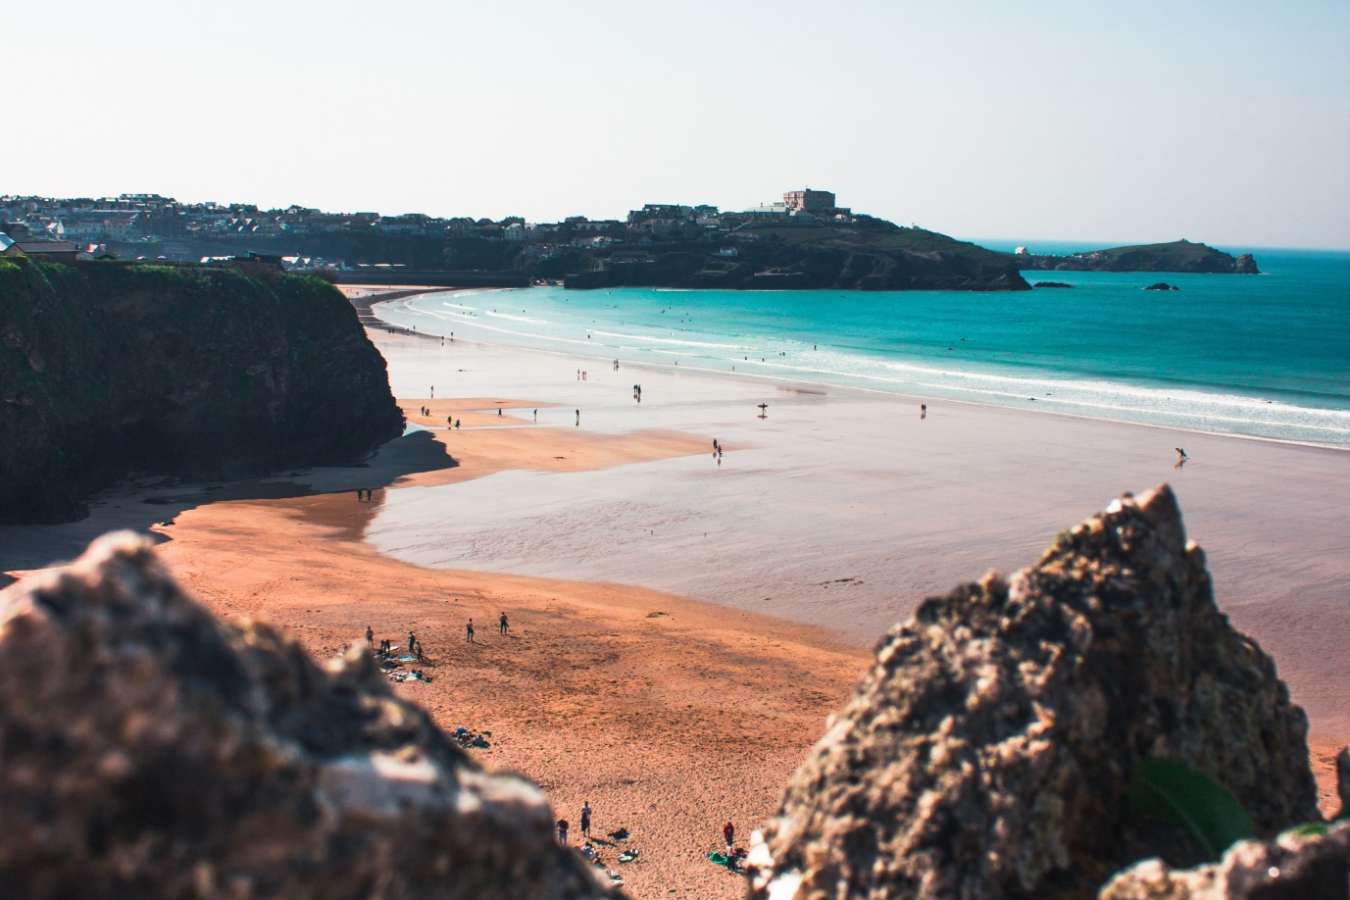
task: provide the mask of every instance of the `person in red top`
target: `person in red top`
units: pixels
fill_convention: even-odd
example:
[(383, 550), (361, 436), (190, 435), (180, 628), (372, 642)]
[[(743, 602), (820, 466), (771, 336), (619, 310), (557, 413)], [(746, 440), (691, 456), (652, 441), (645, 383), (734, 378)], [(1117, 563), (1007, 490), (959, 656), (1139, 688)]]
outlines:
[(735, 829), (733, 823), (729, 821), (724, 826), (723, 831), (723, 835), (727, 849), (728, 855), (733, 850)]

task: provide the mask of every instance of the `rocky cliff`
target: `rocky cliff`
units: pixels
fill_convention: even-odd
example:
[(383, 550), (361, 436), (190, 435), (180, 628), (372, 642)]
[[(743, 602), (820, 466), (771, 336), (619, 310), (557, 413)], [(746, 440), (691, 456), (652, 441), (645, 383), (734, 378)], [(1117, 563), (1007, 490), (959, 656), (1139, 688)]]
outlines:
[(1232, 628), (1215, 604), (1202, 550), (1187, 541), (1175, 497), (1165, 486), (1142, 497), (1117, 500), (1106, 512), (1059, 536), (1036, 564), (1005, 579), (994, 574), (923, 603), (912, 620), (893, 629), (879, 644), (875, 663), (791, 781), (779, 810), (750, 859), (764, 867), (756, 881), (756, 897), (1076, 898), (1093, 896), (1114, 870), (1148, 856), (1185, 866), (1206, 858), (1190, 835), (1131, 811), (1130, 788), (1143, 763), (1156, 758), (1173, 761), (1221, 784), (1245, 807), (1262, 838), (1317, 815), (1306, 744), (1307, 722), (1261, 648)]
[(125, 533), (100, 538), (76, 564), (14, 585), (0, 595), (0, 869), (0, 895), (40, 900), (47, 898), (324, 898), (508, 898), (560, 900), (609, 897), (580, 857), (553, 841), (551, 811), (537, 788), (515, 776), (485, 774), (416, 707), (395, 697), (363, 648), (321, 669), (293, 642), (264, 627), (229, 628), (184, 596), (157, 563), (147, 541)]
[(1174, 242), (1116, 247), (1061, 256), (1053, 255), (1025, 254), (1011, 256), (1021, 270), (1105, 271), (1116, 272), (1160, 272), (1234, 274), (1260, 274), (1252, 254), (1243, 254), (1236, 257), (1203, 244), (1179, 240)]
[(0, 521), (52, 521), (79, 517), (88, 493), (127, 473), (158, 473), (197, 478), (246, 477), (280, 467), (350, 461), (401, 432), (402, 419), (389, 390), (384, 361), (364, 335), (349, 304), (329, 283), (259, 267), (217, 268), (110, 263), (59, 264), (0, 260)]

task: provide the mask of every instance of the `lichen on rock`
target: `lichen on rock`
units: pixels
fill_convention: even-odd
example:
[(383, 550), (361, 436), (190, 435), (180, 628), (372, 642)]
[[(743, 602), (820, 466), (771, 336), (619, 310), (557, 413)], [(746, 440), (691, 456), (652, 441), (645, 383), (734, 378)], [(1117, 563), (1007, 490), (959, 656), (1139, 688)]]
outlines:
[(1177, 501), (1165, 485), (1139, 498), (1127, 497), (1057, 539), (1037, 563), (1005, 579), (994, 574), (923, 603), (911, 621), (892, 629), (878, 645), (875, 663), (791, 781), (777, 815), (766, 826), (751, 861), (761, 865), (752, 894), (758, 897), (968, 897), (1091, 897), (1116, 869), (1152, 855), (1183, 865), (1203, 861), (1183, 834), (1130, 814), (1127, 797), (1135, 769), (1147, 758), (1172, 759), (1222, 784), (1247, 808), (1262, 837), (1316, 815), (1315, 788), (1307, 760), (1305, 715), (1293, 704), (1270, 659), (1253, 641), (1234, 630), (1216, 606), (1201, 549), (1187, 542)]
[(33, 577), (0, 592), (0, 870), (0, 895), (39, 899), (60, 897), (511, 898), (609, 898), (580, 858), (552, 840), (551, 811), (539, 790), (519, 777), (484, 773), (417, 708), (393, 695), (365, 652), (356, 651), (322, 669), (298, 645), (265, 626), (227, 626), (184, 595), (156, 560), (147, 541), (124, 532), (101, 538), (70, 567)]

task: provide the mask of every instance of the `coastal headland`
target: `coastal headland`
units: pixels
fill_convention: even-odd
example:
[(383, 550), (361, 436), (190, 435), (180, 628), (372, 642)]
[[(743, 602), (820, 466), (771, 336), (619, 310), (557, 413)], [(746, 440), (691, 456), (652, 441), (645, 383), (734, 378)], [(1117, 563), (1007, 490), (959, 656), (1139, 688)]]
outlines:
[[(1329, 811), (1334, 750), (1350, 736), (1341, 588), (1349, 575), (1337, 516), (1347, 502), (1343, 452), (952, 403), (931, 404), (924, 419), (910, 400), (848, 390), (633, 365), (613, 373), (607, 361), (376, 330), (368, 332), (388, 365), (392, 389), (414, 430), (359, 467), (294, 471), (239, 492), (133, 487), (102, 495), (86, 523), (0, 530), (1, 568), (13, 573), (72, 553), (70, 535), (132, 524), (152, 532), (173, 575), (220, 616), (277, 623), (321, 658), (342, 651), (369, 627), (398, 644), (412, 630), (427, 650), (429, 682), (399, 684), (397, 691), (429, 709), (442, 728), (492, 732), (475, 755), (489, 768), (519, 770), (544, 787), (558, 814), (573, 821), (583, 799), (591, 803), (599, 836), (624, 827), (642, 856), (621, 870), (631, 896), (737, 897), (744, 885), (704, 860), (728, 818), (745, 834), (772, 813), (786, 780), (869, 661), (867, 647), (929, 594), (1035, 557), (1057, 532), (1123, 489), (1169, 480), (1186, 507), (1188, 532), (1206, 547), (1221, 609), (1270, 653), (1312, 723), (1312, 761)], [(1185, 445), (1193, 461), (1175, 470), (1172, 446)], [(709, 453), (715, 437), (726, 450), (720, 463)]]
[(1254, 255), (1247, 253), (1234, 256), (1203, 244), (1182, 239), (1173, 242), (1124, 246), (1060, 255), (1019, 252), (1011, 255), (1020, 270), (1129, 272), (1165, 272), (1221, 274), (1260, 274)]

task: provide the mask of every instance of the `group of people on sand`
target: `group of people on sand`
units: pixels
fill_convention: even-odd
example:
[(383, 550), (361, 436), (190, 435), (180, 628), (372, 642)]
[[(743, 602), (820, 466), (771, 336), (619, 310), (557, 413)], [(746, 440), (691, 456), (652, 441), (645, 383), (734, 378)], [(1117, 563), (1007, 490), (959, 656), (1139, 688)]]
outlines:
[(369, 502), (373, 501), (372, 489), (368, 488), (357, 488), (357, 496), (358, 502)]
[(576, 372), (577, 381), (583, 381), (583, 382), (588, 380), (588, 374), (587, 370), (577, 369)]
[[(380, 658), (393, 658), (393, 646), (390, 639), (382, 639), (376, 648), (373, 629), (369, 624), (365, 631), (365, 640), (368, 647)], [(409, 630), (406, 644), (404, 648), (404, 655), (415, 657), (418, 662), (425, 662), (424, 649), (422, 643), (417, 639), (415, 633)]]

